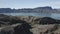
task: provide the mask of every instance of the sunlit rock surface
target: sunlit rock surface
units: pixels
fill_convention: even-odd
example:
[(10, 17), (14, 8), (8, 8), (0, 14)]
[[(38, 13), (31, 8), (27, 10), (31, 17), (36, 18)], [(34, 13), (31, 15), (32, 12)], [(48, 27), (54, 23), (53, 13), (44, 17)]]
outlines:
[(41, 18), (41, 17), (28, 16), (9, 16), (1, 14), (0, 15), (0, 34), (54, 34), (58, 33), (59, 34), (60, 32), (60, 20), (58, 20), (48, 17)]

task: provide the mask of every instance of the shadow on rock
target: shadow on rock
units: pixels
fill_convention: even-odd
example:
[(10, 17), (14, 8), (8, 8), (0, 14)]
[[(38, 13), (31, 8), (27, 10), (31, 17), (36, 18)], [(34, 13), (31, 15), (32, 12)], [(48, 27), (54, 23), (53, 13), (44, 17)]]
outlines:
[(56, 24), (57, 23), (55, 19), (49, 17), (45, 17), (41, 19), (40, 24)]
[(32, 27), (27, 23), (23, 23), (23, 24), (14, 28), (14, 32), (15, 30), (14, 34), (33, 34), (30, 30)]

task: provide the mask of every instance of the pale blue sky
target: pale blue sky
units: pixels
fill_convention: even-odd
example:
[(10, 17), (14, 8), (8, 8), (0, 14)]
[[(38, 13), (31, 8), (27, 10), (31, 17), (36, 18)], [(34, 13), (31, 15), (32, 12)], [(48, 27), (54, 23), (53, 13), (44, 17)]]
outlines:
[(32, 8), (39, 7), (50, 6), (54, 8), (60, 8), (60, 0), (0, 0), (0, 8)]

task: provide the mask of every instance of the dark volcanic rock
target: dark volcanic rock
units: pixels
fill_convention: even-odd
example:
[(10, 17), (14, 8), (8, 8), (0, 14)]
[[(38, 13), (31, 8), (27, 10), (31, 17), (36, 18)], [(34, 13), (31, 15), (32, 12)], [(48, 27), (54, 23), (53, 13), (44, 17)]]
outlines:
[[(0, 34), (2, 33), (2, 34), (12, 34), (13, 33), (13, 34), (33, 34), (34, 32), (33, 33), (29, 30), (32, 29), (32, 27), (33, 25), (31, 25), (32, 23), (34, 23), (34, 25), (36, 25), (37, 24), (37, 26), (39, 25), (40, 26), (39, 24), (60, 24), (60, 20), (56, 20), (56, 19), (50, 18), (50, 17), (38, 18), (38, 17), (35, 18), (35, 17), (28, 17), (25, 19), (24, 17), (23, 19), (19, 19), (18, 17), (15, 17), (15, 16), (7, 16), (7, 15), (2, 15), (2, 14), (0, 15), (0, 29), (3, 29), (0, 31)], [(19, 23), (23, 23), (22, 24), (14, 27), (13, 27), (11, 25), (15, 24), (16, 25), (17, 23), (19, 24)], [(33, 29), (36, 27), (36, 29), (38, 30), (39, 28), (35, 26), (34, 27)], [(9, 26), (8, 28), (4, 26)], [(1, 26), (1, 24), (3, 24), (3, 26)], [(1, 27), (4, 27), (4, 28), (1, 28)], [(29, 22), (31, 22), (29, 23)], [(6, 25), (6, 24), (8, 24)], [(42, 26), (44, 26), (42, 25)], [(30, 25), (29, 25), (30, 24)], [(11, 27), (10, 26), (11, 26)]]
[(14, 34), (34, 34), (29, 30), (32, 28), (29, 24), (25, 23), (24, 23), (20, 26), (18, 26), (14, 28), (14, 32), (15, 30)]
[(56, 24), (57, 23), (55, 19), (49, 17), (45, 17), (41, 19), (40, 24)]
[[(32, 34), (32, 32), (30, 32), (30, 29), (33, 28), (27, 22), (19, 19), (18, 18), (14, 17), (13, 16), (11, 17), (11, 16), (5, 16), (4, 17), (2, 16), (0, 17), (0, 24), (6, 25), (7, 24), (9, 27), (8, 29), (6, 28), (5, 29), (2, 29), (2, 31), (0, 33), (2, 33), (2, 34), (11, 34), (11, 32), (13, 33), (12, 31), (14, 31), (14, 34)], [(9, 30), (10, 29), (10, 26), (9, 25), (13, 25), (13, 24), (22, 23), (23, 24), (16, 27), (13, 30), (11, 29), (11, 30)], [(11, 28), (14, 28), (11, 26)], [(4, 28), (5, 26), (3, 26)], [(5, 29), (7, 29), (6, 31)], [(9, 22), (9, 23), (8, 23)], [(1, 27), (2, 27), (2, 26)], [(8, 31), (7, 30), (8, 30)], [(12, 30), (12, 31), (11, 30)]]
[(2, 15), (1, 13), (0, 18), (0, 22), (6, 24), (12, 24), (21, 23), (25, 23), (25, 21), (24, 21), (12, 16)]

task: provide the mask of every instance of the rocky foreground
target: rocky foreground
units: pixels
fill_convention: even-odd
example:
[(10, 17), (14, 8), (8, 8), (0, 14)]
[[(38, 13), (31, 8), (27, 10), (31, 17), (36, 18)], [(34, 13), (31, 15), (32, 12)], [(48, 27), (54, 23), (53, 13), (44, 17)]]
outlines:
[(9, 16), (1, 14), (0, 15), (0, 34), (60, 34), (60, 20), (58, 20), (48, 17), (41, 18), (39, 17), (27, 16)]

